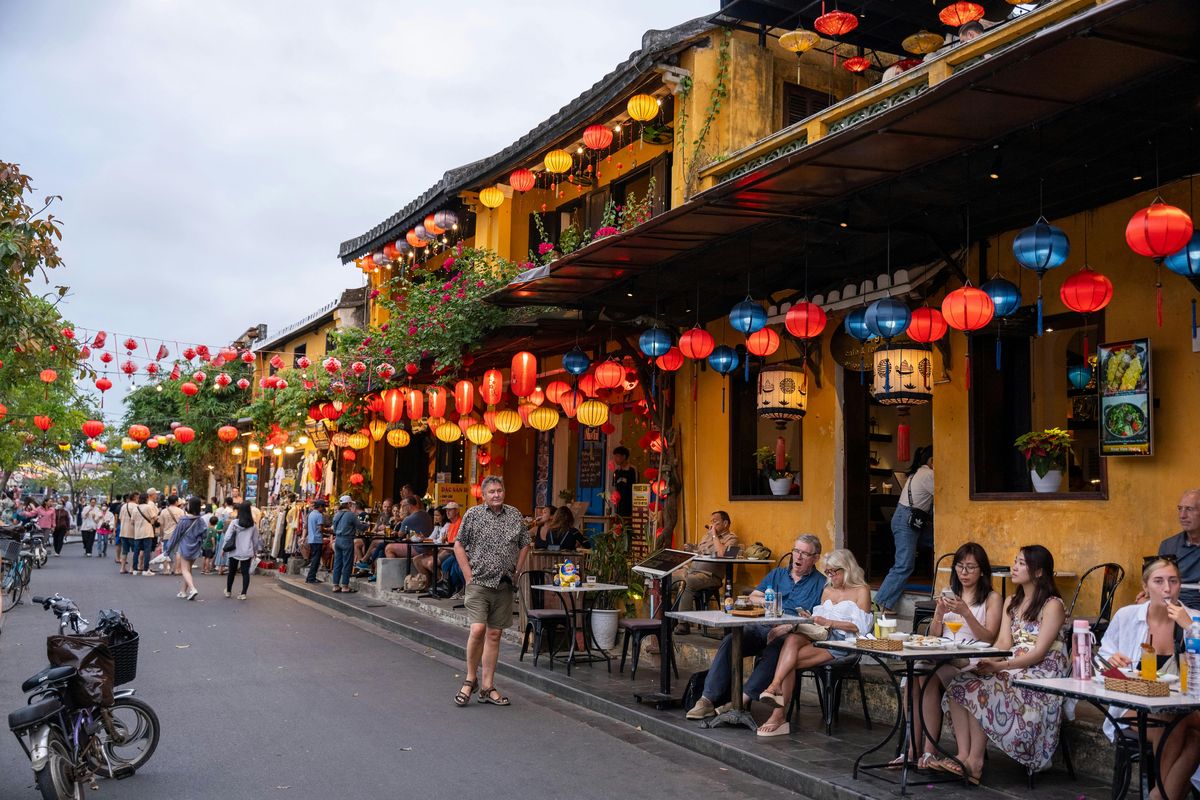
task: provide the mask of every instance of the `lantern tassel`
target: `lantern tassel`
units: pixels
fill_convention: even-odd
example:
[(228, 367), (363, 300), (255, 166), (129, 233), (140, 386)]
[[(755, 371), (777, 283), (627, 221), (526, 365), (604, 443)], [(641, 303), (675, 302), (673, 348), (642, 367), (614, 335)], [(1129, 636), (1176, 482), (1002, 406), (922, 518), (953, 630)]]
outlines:
[(909, 461), (911, 457), (910, 450), (910, 426), (907, 424), (899, 424), (897, 427), (897, 461), (901, 462), (905, 462)]
[(1040, 279), (1039, 280), (1039, 294), (1037, 298), (1037, 334), (1040, 338), (1043, 333), (1043, 296), (1041, 292)]
[(750, 361), (749, 355), (747, 355), (743, 365), (744, 381), (748, 383), (749, 379)]
[(721, 397), (722, 399), (722, 414), (726, 413), (725, 412), (725, 392), (726, 388), (725, 384), (727, 380), (723, 378), (722, 389), (722, 393)]
[(1197, 301), (1193, 298), (1191, 302), (1192, 318), (1192, 337), (1194, 340), (1197, 336)]
[(964, 384), (967, 391), (969, 392), (971, 388), (971, 362), (969, 348), (969, 341), (968, 344), (968, 351), (965, 356), (965, 367)]
[(999, 371), (1002, 366), (1002, 353), (1001, 338), (997, 335), (995, 343), (995, 358), (996, 370)]
[[(1160, 276), (1156, 272), (1156, 309), (1157, 325), (1160, 329), (1163, 324), (1163, 291)], [(1155, 260), (1158, 265), (1158, 272), (1161, 272), (1161, 261)]]

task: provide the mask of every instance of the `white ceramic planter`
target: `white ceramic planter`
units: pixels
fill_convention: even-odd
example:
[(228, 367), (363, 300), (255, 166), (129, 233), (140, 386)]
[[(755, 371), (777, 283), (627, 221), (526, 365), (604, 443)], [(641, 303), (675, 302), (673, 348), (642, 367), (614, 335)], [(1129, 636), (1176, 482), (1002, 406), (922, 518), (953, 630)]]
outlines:
[(793, 481), (791, 477), (786, 478), (772, 478), (768, 479), (771, 491), (773, 495), (782, 496), (789, 494)]
[(1044, 477), (1040, 477), (1035, 470), (1030, 470), (1030, 475), (1035, 491), (1039, 493), (1054, 493), (1059, 491), (1062, 482), (1063, 474), (1061, 470), (1055, 469), (1048, 471)]
[(619, 612), (616, 610), (600, 609), (591, 610), (590, 630), (594, 643), (601, 650), (611, 650), (615, 645), (618, 627)]

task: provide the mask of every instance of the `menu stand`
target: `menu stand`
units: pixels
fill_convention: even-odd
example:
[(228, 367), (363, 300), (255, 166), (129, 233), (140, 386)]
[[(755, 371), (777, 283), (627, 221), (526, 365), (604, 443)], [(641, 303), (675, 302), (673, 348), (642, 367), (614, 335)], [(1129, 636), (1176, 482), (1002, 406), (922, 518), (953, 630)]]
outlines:
[[(683, 699), (672, 696), (671, 687), (671, 666), (673, 654), (672, 630), (675, 622), (666, 616), (666, 607), (656, 607), (654, 602), (655, 594), (651, 592), (650, 618), (661, 612), (660, 682), (658, 691), (648, 693), (634, 692), (634, 698), (639, 703), (653, 705), (658, 711), (679, 707)], [(686, 551), (663, 549), (633, 567), (633, 571), (651, 578), (658, 587), (657, 596), (661, 605), (671, 596), (674, 573), (686, 567), (697, 554)]]

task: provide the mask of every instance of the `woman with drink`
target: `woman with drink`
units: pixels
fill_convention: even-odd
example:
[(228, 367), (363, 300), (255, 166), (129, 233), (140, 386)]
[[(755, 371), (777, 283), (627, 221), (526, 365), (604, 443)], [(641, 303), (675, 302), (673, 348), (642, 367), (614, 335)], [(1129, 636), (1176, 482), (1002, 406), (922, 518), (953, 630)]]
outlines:
[[(1167, 667), (1180, 651), (1184, 634), (1191, 623), (1191, 616), (1200, 612), (1188, 609), (1179, 602), (1182, 577), (1175, 562), (1159, 558), (1145, 565), (1142, 574), (1144, 601), (1121, 608), (1114, 615), (1101, 641), (1099, 656), (1116, 669), (1138, 669), (1144, 666), (1155, 673), (1151, 680), (1156, 679), (1160, 669)], [(1151, 800), (1184, 798), (1188, 796), (1191, 778), (1200, 763), (1200, 712), (1190, 714), (1178, 724), (1163, 747), (1158, 762), (1159, 785), (1150, 794)], [(1154, 726), (1148, 730), (1147, 737), (1157, 750), (1163, 727)], [(1111, 739), (1115, 739), (1116, 731), (1111, 721), (1105, 720), (1104, 732)], [(1122, 716), (1122, 709), (1109, 707), (1109, 716)], [(1200, 676), (1180, 675), (1183, 680), (1200, 680)]]

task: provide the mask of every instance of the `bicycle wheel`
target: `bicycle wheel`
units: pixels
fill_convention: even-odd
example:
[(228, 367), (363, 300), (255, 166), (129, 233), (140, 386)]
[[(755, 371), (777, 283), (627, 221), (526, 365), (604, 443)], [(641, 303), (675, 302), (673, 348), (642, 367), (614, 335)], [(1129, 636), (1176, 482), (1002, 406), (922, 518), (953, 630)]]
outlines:
[(111, 739), (106, 729), (101, 729), (96, 738), (104, 755), (99, 760), (93, 755), (89, 755), (90, 766), (95, 773), (107, 778), (112, 776), (112, 768), (128, 767), (136, 770), (145, 764), (154, 753), (160, 738), (159, 720), (153, 709), (146, 702), (134, 697), (116, 698), (109, 710), (115, 727), (122, 739), (119, 743)]
[(23, 588), (19, 577), (13, 568), (10, 567), (5, 570), (2, 581), (0, 584), (0, 589), (3, 593), (0, 599), (0, 603), (2, 603), (2, 611), (7, 612), (13, 608), (19, 600), (22, 589)]
[(69, 750), (60, 733), (56, 730), (51, 733), (48, 743), (49, 752), (45, 766), (35, 773), (36, 782), (44, 800), (75, 800), (82, 797), (83, 786), (75, 781), (74, 776), (75, 770), (69, 754)]
[(33, 560), (32, 556), (24, 556), (21, 561), (22, 581), (23, 587), (27, 589), (29, 585), (33, 568)]

